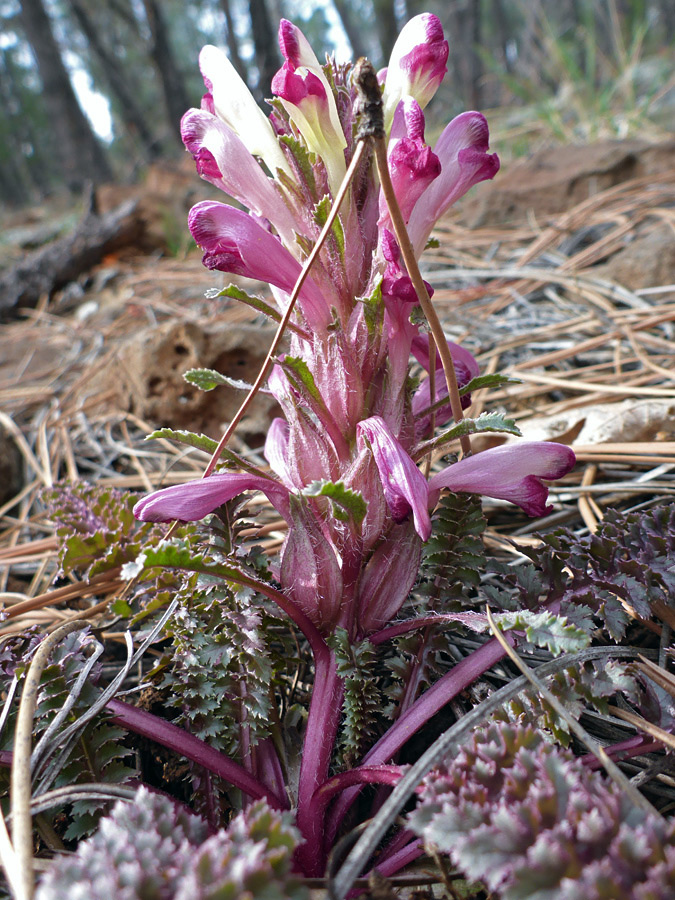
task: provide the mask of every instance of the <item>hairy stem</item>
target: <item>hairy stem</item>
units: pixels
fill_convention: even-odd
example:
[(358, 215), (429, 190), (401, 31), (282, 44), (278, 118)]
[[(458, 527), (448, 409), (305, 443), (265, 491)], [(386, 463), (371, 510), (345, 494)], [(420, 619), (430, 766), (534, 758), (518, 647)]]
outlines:
[[(376, 136), (372, 138), (379, 177), (385, 199), (407, 271), (430, 327), (433, 338), (442, 363), (447, 384), (450, 404), (455, 423), (459, 423), (463, 418), (463, 414), (454, 364), (441, 323), (432, 303), (420, 272), (402, 214), (398, 205), (388, 169), (386, 145), (384, 136)], [(468, 434), (460, 437), (460, 444), (465, 455), (471, 453), (471, 446)]]

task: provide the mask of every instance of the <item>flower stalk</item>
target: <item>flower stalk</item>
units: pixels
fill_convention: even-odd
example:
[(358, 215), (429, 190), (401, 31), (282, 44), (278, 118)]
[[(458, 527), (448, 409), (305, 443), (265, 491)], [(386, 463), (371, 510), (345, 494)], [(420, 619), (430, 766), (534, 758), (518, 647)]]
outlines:
[[(199, 521), (247, 491), (262, 491), (287, 524), (286, 537), (268, 583), (231, 566), (221, 568), (221, 578), (272, 600), (305, 635), (313, 657), (313, 683), (304, 731), (298, 784), (291, 797), (303, 842), (296, 852), (296, 867), (307, 876), (320, 876), (345, 813), (364, 782), (395, 785), (401, 773), (388, 763), (410, 735), (505, 653), (495, 641), (486, 644), (415, 700), (380, 739), (360, 753), (358, 764), (332, 775), (337, 739), (348, 699), (347, 680), (335, 640), (344, 633), (354, 662), (357, 648), (374, 648), (385, 639), (418, 578), (424, 545), (433, 532), (432, 513), (444, 488), (512, 500), (532, 515), (547, 510), (545, 479), (563, 476), (575, 461), (572, 452), (558, 443), (509, 447), (472, 456), (460, 392), (478, 373), (478, 363), (468, 350), (448, 341), (431, 301), (432, 289), (421, 276), (418, 261), (435, 221), (474, 184), (497, 173), (499, 159), (488, 151), (487, 124), (480, 113), (464, 113), (446, 127), (434, 148), (425, 143), (423, 111), (445, 74), (448, 46), (437, 17), (423, 13), (402, 30), (383, 84), (367, 60), (352, 68), (319, 63), (301, 31), (284, 19), (278, 36), (285, 63), (273, 82), (272, 112), (269, 119), (253, 111), (239, 79), (215, 48), (204, 48), (200, 60), (207, 90), (200, 109), (189, 110), (182, 122), (183, 139), (202, 177), (236, 198), (247, 210), (211, 201), (196, 204), (188, 221), (208, 268), (268, 281), (278, 308), (278, 327), (258, 377), (220, 440), (201, 479), (155, 492), (135, 505), (135, 514), (143, 521)], [(272, 423), (264, 446), (270, 473), (217, 469), (224, 447), (265, 382), (284, 414)], [(420, 471), (415, 460), (449, 421), (448, 443), (457, 427), (463, 458), (434, 473)], [(279, 760), (270, 741), (261, 756), (276, 785), (256, 786), (281, 804), (278, 785)], [(244, 760), (231, 779), (255, 778), (254, 748), (247, 730)], [(416, 843), (400, 846), (387, 861), (390, 872), (420, 851)], [(410, 377), (411, 355), (429, 375), (416, 387)], [(421, 331), (414, 312), (421, 307), (432, 335)], [(289, 330), (288, 354), (280, 354), (281, 338)], [(436, 354), (440, 357), (446, 385), (439, 384)], [(216, 569), (196, 569), (202, 577), (219, 577)], [(420, 615), (416, 628), (437, 621)]]

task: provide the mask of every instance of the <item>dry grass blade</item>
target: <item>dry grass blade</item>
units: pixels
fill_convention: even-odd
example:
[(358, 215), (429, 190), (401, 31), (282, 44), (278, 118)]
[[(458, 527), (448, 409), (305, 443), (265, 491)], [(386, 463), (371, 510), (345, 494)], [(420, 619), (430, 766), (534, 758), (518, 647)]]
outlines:
[(32, 900), (35, 884), (33, 861), (32, 817), (30, 812), (31, 790), (31, 772), (30, 767), (33, 719), (35, 712), (40, 681), (44, 669), (55, 646), (67, 635), (84, 627), (81, 620), (67, 623), (45, 638), (38, 648), (28, 670), (23, 688), (14, 737), (10, 797), (12, 820), (12, 837), (18, 873), (16, 880), (18, 889), (15, 900)]
[(661, 728), (649, 722), (642, 717), (629, 711), (610, 706), (609, 711), (613, 714), (660, 741), (670, 748), (675, 749), (675, 736)]

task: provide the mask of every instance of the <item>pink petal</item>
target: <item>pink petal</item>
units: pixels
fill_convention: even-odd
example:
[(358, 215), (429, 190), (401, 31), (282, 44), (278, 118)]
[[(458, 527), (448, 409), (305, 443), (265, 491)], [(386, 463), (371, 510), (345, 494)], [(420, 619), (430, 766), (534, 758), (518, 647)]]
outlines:
[(292, 216), (270, 180), (236, 133), (224, 122), (205, 110), (190, 109), (181, 120), (181, 133), (183, 141), (195, 160), (199, 174), (257, 214), (270, 220), (282, 236), (291, 242), (294, 238), (293, 231), (297, 227)]
[(143, 521), (161, 522), (182, 521), (199, 521), (223, 504), (247, 490), (262, 491), (281, 515), (288, 520), (288, 489), (275, 480), (246, 473), (231, 473), (227, 472), (213, 475), (181, 485), (176, 485), (162, 489), (146, 496), (136, 503), (133, 510), (135, 517)]
[(465, 112), (454, 118), (443, 131), (434, 149), (441, 163), (441, 174), (431, 183), (418, 200), (410, 217), (409, 232), (417, 252), (420, 253), (434, 224), (448, 209), (474, 185), (495, 175), (499, 169), (499, 159), (497, 155), (488, 153), (489, 141), (489, 131), (485, 117), (479, 112)]
[(390, 123), (395, 110), (401, 98), (405, 96), (413, 96), (423, 108), (430, 101), (444, 77), (449, 50), (449, 45), (445, 39), (440, 21), (434, 14), (422, 13), (409, 21), (402, 29), (395, 43), (387, 69), (383, 97), (386, 125)]
[[(395, 113), (391, 137), (388, 148), (388, 161), (393, 187), (404, 219), (406, 223), (418, 199), (434, 179), (438, 177), (441, 171), (441, 164), (438, 158), (424, 142), (424, 116), (419, 105), (414, 99), (407, 97), (402, 100)], [(388, 224), (389, 218), (386, 203), (381, 192), (380, 197), (380, 212), (382, 221)]]
[[(462, 346), (451, 341), (447, 341), (455, 366), (459, 387), (463, 386), (480, 374), (480, 367), (472, 353)], [(416, 336), (412, 342), (411, 351), (418, 363), (428, 372), (429, 368), (429, 333), (423, 333)], [(435, 366), (437, 370), (442, 370), (442, 362), (437, 351)]]
[[(216, 201), (202, 201), (191, 209), (188, 219), (189, 228), (197, 244), (205, 251), (203, 261), (208, 268), (242, 275), (273, 284), (290, 294), (301, 271), (301, 266), (275, 236), (263, 228), (246, 212)], [(329, 311), (323, 295), (309, 275), (300, 296), (301, 309), (311, 327), (322, 328), (329, 323)]]
[(561, 478), (571, 470), (576, 461), (573, 451), (565, 445), (551, 442), (521, 442), (487, 450), (479, 454), (461, 460), (433, 476), (429, 483), (430, 498), (434, 503), (440, 489), (445, 488), (453, 491), (475, 493), (511, 502), (518, 505), (530, 516), (542, 516), (551, 511), (552, 507), (546, 505), (548, 489), (541, 479), (554, 480)]
[(378, 469), (386, 500), (393, 517), (398, 522), (402, 522), (412, 511), (417, 532), (425, 542), (431, 534), (431, 524), (428, 508), (428, 489), (426, 480), (409, 455), (392, 433), (382, 418), (377, 415), (357, 423), (357, 445), (361, 450), (367, 443), (370, 447)]

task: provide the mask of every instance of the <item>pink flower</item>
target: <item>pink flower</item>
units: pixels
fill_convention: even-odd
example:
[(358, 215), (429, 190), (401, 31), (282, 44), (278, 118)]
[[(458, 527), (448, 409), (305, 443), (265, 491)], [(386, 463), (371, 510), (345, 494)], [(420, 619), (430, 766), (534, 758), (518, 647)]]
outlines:
[(135, 517), (143, 521), (160, 522), (171, 522), (175, 520), (186, 522), (200, 520), (226, 502), (248, 490), (262, 491), (281, 515), (289, 520), (288, 489), (273, 479), (246, 473), (224, 472), (184, 484), (171, 486), (152, 493), (144, 497), (135, 504), (133, 511)]
[[(390, 140), (388, 146), (388, 162), (393, 186), (404, 220), (407, 222), (418, 199), (433, 180), (441, 174), (441, 162), (424, 140), (424, 116), (418, 102), (407, 96), (400, 103), (395, 113)], [(380, 192), (380, 210), (381, 222), (390, 228), (390, 220), (383, 194)]]
[(404, 449), (381, 417), (374, 416), (357, 423), (357, 443), (360, 449), (369, 445), (377, 466), (388, 506), (395, 521), (401, 523), (412, 511), (416, 530), (424, 542), (431, 534), (431, 524), (428, 508), (428, 492), (426, 480), (409, 455)]
[(433, 149), (441, 164), (441, 173), (420, 196), (410, 216), (408, 230), (418, 256), (423, 250), (431, 230), (441, 216), (474, 185), (484, 180), (493, 178), (499, 169), (499, 159), (497, 155), (488, 153), (489, 133), (487, 122), (482, 114), (477, 112), (465, 112), (454, 118), (444, 130)]
[[(193, 237), (198, 245), (204, 250), (203, 263), (207, 268), (234, 273), (270, 283), (290, 293), (301, 271), (301, 266), (275, 236), (263, 228), (246, 212), (216, 201), (202, 201), (194, 206), (189, 213), (188, 224)], [(329, 323), (329, 311), (323, 295), (310, 276), (306, 281), (300, 296), (299, 305), (310, 327), (322, 329)]]
[(440, 21), (434, 14), (422, 13), (409, 21), (402, 29), (395, 43), (387, 69), (383, 97), (386, 128), (390, 125), (399, 102), (404, 97), (409, 96), (414, 98), (422, 108), (426, 106), (437, 90), (447, 70), (446, 66), (449, 50)]
[(238, 136), (229, 126), (215, 116), (204, 110), (190, 109), (181, 120), (181, 134), (186, 147), (193, 157), (200, 175), (247, 207), (258, 216), (269, 219), (286, 242), (292, 242), (297, 225), (274, 185)]
[[(465, 348), (451, 341), (447, 341), (453, 361), (458, 387), (462, 388), (480, 374), (480, 368), (474, 356)], [(412, 412), (417, 417), (432, 404), (430, 384), (430, 379), (424, 379), (412, 397)], [(413, 354), (422, 367), (429, 371), (429, 334), (419, 334), (413, 338), (411, 348)], [(437, 351), (435, 365), (436, 374), (435, 381), (435, 398), (433, 402), (437, 402), (449, 395), (440, 355)], [(452, 418), (451, 406), (448, 404), (435, 411), (435, 423), (442, 426)], [(430, 426), (431, 415), (416, 420), (416, 436), (420, 438), (426, 434)], [(471, 398), (468, 393), (461, 398), (462, 409), (471, 405)]]
[(279, 25), (279, 44), (286, 61), (272, 81), (272, 91), (278, 97), (309, 148), (322, 159), (327, 169), (330, 187), (335, 196), (346, 171), (344, 152), (347, 144), (331, 88), (316, 57), (302, 32), (285, 18)]
[(571, 470), (576, 460), (573, 451), (565, 445), (551, 442), (523, 442), (487, 450), (479, 454), (461, 460), (433, 476), (429, 483), (430, 498), (435, 506), (440, 489), (445, 488), (457, 492), (468, 492), (505, 500), (518, 505), (530, 516), (543, 516), (553, 509), (546, 505), (548, 490), (541, 479), (554, 480), (561, 478)]

